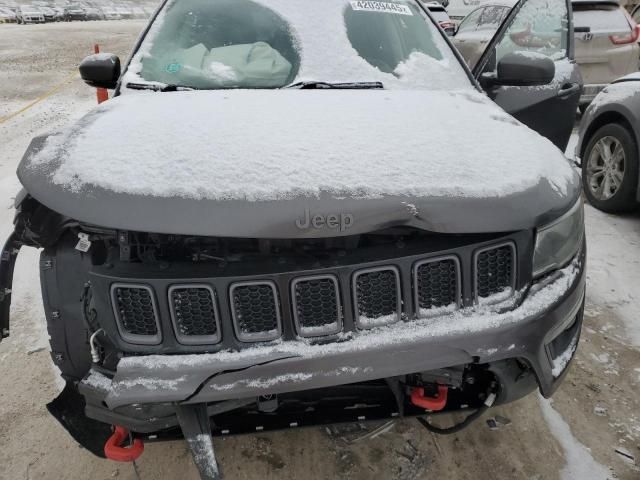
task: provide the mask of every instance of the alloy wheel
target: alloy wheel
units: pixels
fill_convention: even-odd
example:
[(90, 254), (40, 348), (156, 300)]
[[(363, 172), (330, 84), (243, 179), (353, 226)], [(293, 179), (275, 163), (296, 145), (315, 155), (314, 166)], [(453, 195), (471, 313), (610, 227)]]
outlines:
[(621, 142), (613, 136), (605, 136), (599, 140), (594, 146), (589, 156), (587, 166), (587, 183), (591, 193), (597, 200), (607, 200), (613, 197), (617, 193), (621, 186), (624, 178), (626, 156)]

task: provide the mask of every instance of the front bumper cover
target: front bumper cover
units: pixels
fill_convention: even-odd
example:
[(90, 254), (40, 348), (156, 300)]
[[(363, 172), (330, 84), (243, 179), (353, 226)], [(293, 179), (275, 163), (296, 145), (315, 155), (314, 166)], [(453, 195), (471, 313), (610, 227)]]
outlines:
[[(99, 395), (110, 410), (132, 405), (174, 402), (188, 404), (254, 398), (263, 395), (281, 394), (348, 384), (473, 363), (493, 363), (508, 359), (518, 359), (531, 366), (543, 395), (548, 397), (555, 391), (566, 372), (568, 361), (558, 367), (558, 359), (570, 349), (569, 357), (573, 356), (579, 335), (585, 294), (584, 249), (571, 265), (547, 277), (530, 288), (523, 303), (515, 310), (499, 313), (489, 307), (471, 309), (435, 319), (415, 321), (409, 329), (406, 323), (348, 337), (339, 342), (322, 345), (313, 345), (300, 341), (253, 348), (238, 352), (221, 352), (213, 354), (132, 356), (121, 359), (113, 380), (92, 371), (79, 387), (85, 395)], [(563, 339), (565, 346), (557, 346), (558, 338)]]

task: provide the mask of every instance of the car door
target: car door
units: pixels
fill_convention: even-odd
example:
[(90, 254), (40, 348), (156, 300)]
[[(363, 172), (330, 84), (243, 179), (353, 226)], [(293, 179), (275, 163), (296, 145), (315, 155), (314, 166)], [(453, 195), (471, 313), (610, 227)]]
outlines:
[[(574, 58), (574, 37), (571, 5), (570, 0), (520, 0), (505, 19), (474, 68), (473, 73), (490, 97), (507, 112), (526, 125), (549, 139), (559, 148), (565, 151), (574, 126), (576, 112), (583, 86), (581, 75)], [(522, 52), (526, 55), (534, 56), (542, 54), (552, 59), (555, 66), (555, 77), (549, 84), (532, 86), (509, 86), (487, 83), (482, 80), (495, 73), (502, 57), (511, 52)]]

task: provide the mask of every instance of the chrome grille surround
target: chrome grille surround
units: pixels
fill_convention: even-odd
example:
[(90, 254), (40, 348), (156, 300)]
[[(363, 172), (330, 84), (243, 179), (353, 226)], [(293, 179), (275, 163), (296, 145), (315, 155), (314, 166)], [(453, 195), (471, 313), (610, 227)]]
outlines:
[[(130, 283), (113, 283), (110, 288), (110, 294), (113, 311), (120, 336), (126, 341), (133, 344), (148, 345), (157, 345), (161, 343), (162, 337), (158, 309), (153, 289), (149, 285)], [(131, 291), (145, 292), (147, 294), (137, 295), (142, 298), (130, 299)], [(143, 328), (132, 327), (130, 322), (143, 324), (147, 331), (142, 332)], [(124, 304), (126, 303), (137, 302), (142, 304), (139, 309)], [(124, 294), (125, 290), (129, 292), (126, 300)]]
[[(413, 281), (414, 303), (417, 318), (423, 318), (438, 315), (441, 309), (455, 305), (455, 309), (461, 308), (462, 304), (462, 281), (460, 261), (456, 255), (446, 255), (422, 260), (414, 264), (413, 269)], [(451, 262), (454, 268), (454, 292), (452, 301), (447, 304), (440, 302), (431, 302), (438, 305), (424, 306), (424, 299), (422, 298), (422, 285), (424, 280), (420, 274), (421, 268), (431, 265), (446, 262)], [(436, 287), (442, 289), (451, 287), (451, 285), (442, 285), (441, 281)], [(433, 314), (429, 313), (430, 308), (434, 310)], [(424, 315), (422, 312), (423, 308), (425, 311)]]
[[(354, 320), (358, 329), (368, 329), (391, 324), (398, 322), (402, 316), (402, 294), (401, 290), (399, 269), (394, 266), (383, 266), (374, 268), (365, 269), (354, 272), (352, 283), (352, 289), (354, 309)], [(381, 279), (379, 274), (390, 271), (393, 275), (395, 284), (391, 290), (377, 292), (388, 297), (375, 296), (375, 299), (370, 297), (375, 294), (370, 287), (368, 292), (361, 292), (361, 290), (367, 287), (364, 282), (371, 283), (371, 278), (378, 275), (378, 279), (373, 281), (377, 283), (388, 283), (388, 277)], [(372, 312), (371, 310), (378, 310), (384, 309), (390, 312), (377, 315), (377, 311)], [(375, 320), (393, 315), (396, 318), (378, 321)], [(371, 305), (372, 302), (383, 303), (388, 304), (385, 306), (377, 305)], [(367, 313), (376, 315), (368, 318)], [(393, 311), (385, 307), (393, 307)]]
[[(245, 282), (238, 282), (231, 285), (229, 290), (231, 311), (234, 329), (237, 337), (241, 342), (250, 342), (271, 341), (280, 338), (282, 334), (282, 324), (278, 291), (275, 283), (271, 281), (249, 281)], [(246, 296), (246, 294), (263, 297), (266, 302), (261, 305), (251, 304), (243, 304), (240, 295)], [(270, 328), (256, 331), (246, 331), (253, 330), (255, 325), (245, 325), (249, 328), (243, 328), (243, 324), (254, 324), (258, 321), (266, 322), (270, 323)], [(271, 319), (258, 319), (262, 314), (273, 315)], [(247, 307), (252, 311), (238, 311)], [(257, 287), (268, 287), (268, 292), (263, 288)], [(263, 309), (261, 313), (256, 308)]]
[[(474, 252), (473, 261), (473, 287), (475, 303), (481, 303), (490, 304), (502, 302), (510, 297), (515, 293), (517, 270), (517, 252), (515, 244), (510, 241), (488, 246)], [(498, 252), (505, 251), (507, 248), (510, 251), (509, 264), (501, 271), (488, 272), (485, 276), (483, 273), (484, 267), (479, 265), (482, 260), (483, 255), (493, 251)], [(493, 275), (504, 275), (508, 276), (508, 281), (503, 282), (490, 278), (488, 278)], [(483, 282), (490, 282), (489, 287), (482, 286)], [(495, 295), (498, 297), (494, 299), (490, 298)], [(498, 295), (503, 291), (505, 295)]]
[[(342, 330), (342, 307), (340, 299), (340, 292), (338, 280), (334, 275), (315, 275), (317, 276), (296, 277), (291, 284), (291, 296), (294, 324), (299, 335), (303, 337), (316, 337), (337, 334)], [(314, 309), (330, 310), (336, 314), (332, 322), (318, 325), (305, 326), (305, 319), (301, 318), (304, 314), (307, 307), (301, 303), (308, 300), (300, 298), (304, 295), (299, 289), (304, 283), (328, 281), (333, 285), (333, 305), (314, 305)]]
[[(217, 297), (215, 292), (211, 286), (204, 284), (177, 284), (169, 287), (168, 296), (172, 325), (178, 342), (185, 345), (197, 345), (216, 344), (222, 340), (220, 321), (220, 316), (217, 303)], [(185, 333), (186, 326), (184, 324), (186, 320), (182, 317), (187, 313), (181, 311), (175, 300), (174, 295), (178, 294), (182, 290), (199, 290), (208, 292), (210, 304), (204, 307), (204, 312), (197, 316), (202, 316), (202, 314), (212, 314), (214, 318), (211, 318), (214, 327), (212, 334), (198, 335)], [(186, 306), (190, 309), (194, 309), (190, 300)], [(204, 319), (198, 319), (199, 323), (203, 323)], [(202, 310), (203, 306), (198, 306)]]

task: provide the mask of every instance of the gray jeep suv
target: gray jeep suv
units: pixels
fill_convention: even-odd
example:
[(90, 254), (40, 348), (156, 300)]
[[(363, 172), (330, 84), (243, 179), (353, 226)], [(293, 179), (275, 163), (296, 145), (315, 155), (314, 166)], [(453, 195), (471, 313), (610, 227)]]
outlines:
[[(571, 9), (565, 0), (520, 0), (471, 72), (425, 8), (415, 0), (166, 0), (157, 11), (121, 74), (119, 58), (105, 53), (86, 58), (79, 70), (89, 85), (115, 89), (115, 96), (65, 131), (34, 139), (17, 171), (24, 188), (16, 200), (15, 230), (2, 251), (0, 267), (0, 329), (8, 337), (13, 266), (22, 246), (41, 248), (41, 281), (53, 361), (61, 370), (67, 387), (48, 409), (85, 448), (114, 460), (134, 461), (147, 442), (185, 436), (204, 479), (219, 478), (212, 436), (417, 415), (432, 432), (449, 433), (465, 426), (492, 405), (513, 401), (537, 389), (549, 397), (562, 381), (579, 340), (585, 293), (585, 247), (580, 178), (560, 151), (567, 145), (582, 84), (573, 59)], [(469, 411), (465, 421), (447, 428), (422, 419), (426, 413)]]

